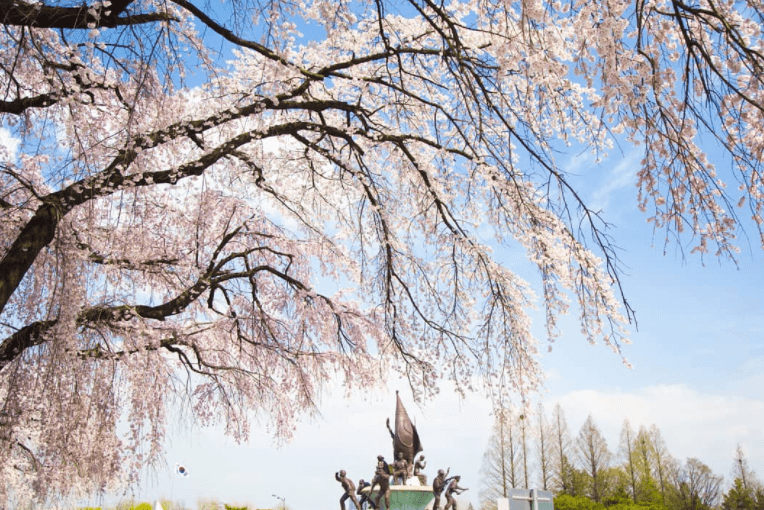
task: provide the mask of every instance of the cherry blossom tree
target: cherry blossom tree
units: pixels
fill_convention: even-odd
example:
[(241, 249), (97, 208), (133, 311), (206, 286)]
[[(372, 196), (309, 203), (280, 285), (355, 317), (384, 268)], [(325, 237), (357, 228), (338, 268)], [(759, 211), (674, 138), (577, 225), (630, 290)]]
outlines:
[[(584, 338), (619, 350), (632, 312), (620, 288), (618, 262), (605, 220), (585, 202), (557, 156), (570, 144), (602, 154), (617, 140), (640, 144), (645, 153), (638, 173), (639, 205), (667, 239), (686, 232), (695, 251), (733, 257), (741, 207), (762, 235), (763, 63), (761, 48), (762, 3), (666, 0), (627, 2), (536, 1), (237, 0), (216, 7), (187, 0), (118, 0), (86, 3), (10, 0), (0, 3), (0, 165), (0, 505), (18, 498), (76, 495), (134, 481), (138, 469), (160, 459), (169, 407), (183, 404), (199, 424), (221, 423), (234, 438), (246, 439), (253, 413), (263, 414), (277, 437), (288, 438), (300, 414), (316, 408), (323, 381), (337, 376), (348, 391), (373, 387), (393, 368), (409, 379), (417, 399), (450, 379), (465, 391), (480, 374), (495, 396), (510, 387), (526, 395), (541, 379), (528, 313), (539, 293), (549, 342), (558, 335), (557, 320), (575, 303)], [(536, 289), (495, 254), (504, 249), (523, 250), (540, 275)], [(699, 137), (711, 137), (730, 161), (719, 175)], [(722, 177), (739, 185), (729, 192)]]

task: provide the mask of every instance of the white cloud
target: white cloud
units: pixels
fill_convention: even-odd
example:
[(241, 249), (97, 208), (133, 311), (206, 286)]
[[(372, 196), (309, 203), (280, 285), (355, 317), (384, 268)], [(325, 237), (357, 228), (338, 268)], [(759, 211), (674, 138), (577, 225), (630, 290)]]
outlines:
[(625, 188), (636, 184), (636, 173), (639, 167), (640, 153), (634, 150), (622, 159), (615, 166), (607, 175), (607, 179), (605, 183), (593, 192), (589, 201), (589, 208), (595, 211), (601, 210), (606, 212), (609, 207), (612, 196), (617, 192)]
[(0, 126), (0, 160), (10, 160), (15, 159), (20, 141), (18, 138), (14, 137), (10, 131)]

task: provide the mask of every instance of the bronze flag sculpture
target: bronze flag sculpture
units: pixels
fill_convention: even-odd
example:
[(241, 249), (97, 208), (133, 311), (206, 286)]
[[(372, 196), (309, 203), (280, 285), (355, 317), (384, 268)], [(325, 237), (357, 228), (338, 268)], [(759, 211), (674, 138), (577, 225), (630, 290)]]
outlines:
[(389, 418), (387, 421), (387, 426), (393, 439), (394, 447), (394, 459), (399, 459), (399, 452), (407, 462), (409, 467), (413, 467), (416, 454), (423, 450), (416, 428), (411, 421), (401, 401), (397, 391), (396, 393), (395, 433), (390, 429)]

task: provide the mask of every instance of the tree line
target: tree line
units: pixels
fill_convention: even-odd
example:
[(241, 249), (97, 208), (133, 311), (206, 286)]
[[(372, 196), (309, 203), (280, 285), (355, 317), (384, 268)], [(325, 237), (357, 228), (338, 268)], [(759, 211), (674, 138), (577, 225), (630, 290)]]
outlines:
[(733, 461), (732, 482), (725, 492), (723, 477), (714, 473), (710, 467), (695, 457), (680, 461), (672, 456), (657, 426), (634, 428), (627, 418), (623, 423), (617, 448), (612, 450), (590, 414), (576, 436), (572, 434), (559, 403), (548, 418), (542, 406), (531, 416), (507, 408), (497, 412), (492, 433), (485, 452), (481, 469), (482, 485), (480, 494), (482, 510), (496, 509), (498, 498), (508, 497), (512, 488), (540, 488), (555, 493), (555, 510), (712, 510), (764, 510), (764, 486), (749, 466), (742, 447), (738, 445)]

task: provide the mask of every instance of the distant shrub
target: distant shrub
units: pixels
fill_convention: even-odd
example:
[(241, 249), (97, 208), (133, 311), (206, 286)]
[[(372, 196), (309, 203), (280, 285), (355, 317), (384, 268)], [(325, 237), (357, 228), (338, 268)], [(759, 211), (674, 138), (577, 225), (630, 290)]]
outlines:
[(197, 510), (222, 510), (223, 505), (217, 501), (213, 499), (201, 499), (197, 501)]
[[(151, 503), (143, 502), (137, 503), (133, 500), (123, 500), (118, 503), (114, 509), (115, 510), (153, 510), (153, 507)], [(102, 510), (99, 508), (93, 508), (91, 509), (77, 509), (80, 510)]]
[(554, 498), (554, 506), (555, 510), (605, 510), (604, 504), (596, 503), (587, 497), (581, 496), (573, 496), (562, 494)]

